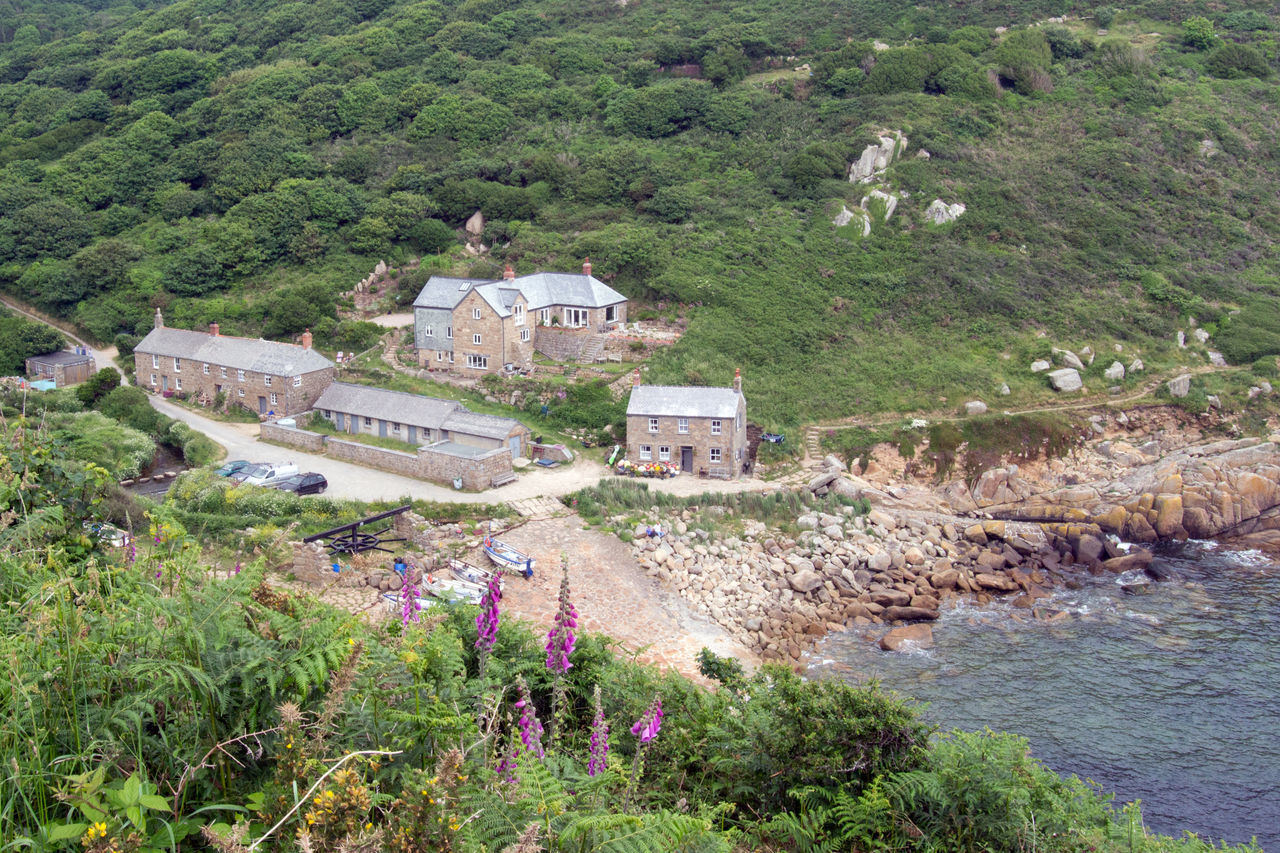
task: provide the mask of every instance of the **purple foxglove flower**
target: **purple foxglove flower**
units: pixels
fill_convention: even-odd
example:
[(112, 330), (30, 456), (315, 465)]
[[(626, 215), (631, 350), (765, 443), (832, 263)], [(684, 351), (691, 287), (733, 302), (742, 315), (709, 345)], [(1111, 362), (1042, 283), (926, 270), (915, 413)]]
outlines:
[(480, 613), (476, 619), (478, 637), (474, 647), (484, 653), (491, 651), (496, 641), (500, 618), (500, 610), (499, 605), (502, 595), (500, 584), (498, 578), (492, 578), (480, 602)]
[(402, 625), (406, 626), (413, 622), (421, 621), (419, 615), (421, 608), (419, 597), (420, 593), (415, 575), (412, 571), (407, 571), (401, 591), (402, 615)]
[(654, 739), (660, 730), (663, 714), (660, 697), (655, 697), (650, 706), (631, 729), (631, 733), (639, 738), (640, 744), (648, 743)]
[(539, 720), (527, 686), (522, 677), (517, 676), (517, 685), (518, 699), (515, 704), (520, 713), (518, 724), (521, 742), (526, 750), (541, 758), (546, 757), (541, 741), (543, 728)]
[(577, 641), (573, 629), (576, 625), (577, 613), (570, 600), (570, 593), (567, 560), (563, 560), (563, 573), (559, 595), (559, 607), (554, 620), (554, 626), (549, 632), (545, 650), (547, 654), (546, 666), (549, 670), (561, 674), (566, 673), (572, 665), (569, 658)]

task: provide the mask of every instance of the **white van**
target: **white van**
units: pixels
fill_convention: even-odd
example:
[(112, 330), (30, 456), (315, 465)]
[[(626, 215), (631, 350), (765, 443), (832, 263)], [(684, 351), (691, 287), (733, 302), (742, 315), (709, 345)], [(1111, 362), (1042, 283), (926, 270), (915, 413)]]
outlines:
[(268, 485), (294, 475), (298, 473), (298, 467), (295, 463), (283, 462), (275, 463), (256, 463), (243, 469), (234, 476), (237, 481), (254, 485)]

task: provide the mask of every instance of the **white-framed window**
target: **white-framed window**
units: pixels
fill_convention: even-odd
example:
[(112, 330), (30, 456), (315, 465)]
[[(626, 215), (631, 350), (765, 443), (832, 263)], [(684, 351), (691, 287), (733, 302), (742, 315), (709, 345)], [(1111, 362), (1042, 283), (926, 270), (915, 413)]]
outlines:
[(444, 351), (437, 351), (436, 356), (437, 354), (437, 361), (443, 361), (444, 359)]
[(245, 391), (243, 387), (237, 389), (238, 397), (242, 398), (245, 397)]
[(658, 432), (658, 428), (659, 419), (655, 417), (650, 417), (648, 420), (648, 431), (652, 433)]
[(221, 366), (219, 369), (221, 378), (227, 378), (227, 367)]
[(709, 449), (709, 458), (711, 463), (718, 463), (722, 461), (722, 450), (718, 447), (713, 447)]
[(551, 308), (545, 308), (540, 310), (540, 322), (544, 325), (550, 325), (551, 319)]
[(452, 365), (455, 361), (454, 353), (451, 350), (448, 354), (448, 363)]
[(273, 406), (277, 405), (278, 400), (276, 392), (271, 392), (269, 396), (270, 396), (270, 404)]
[(264, 383), (264, 387), (271, 387), (272, 383), (272, 376), (264, 374), (263, 379)]
[(182, 381), (180, 377), (175, 378), (175, 390), (180, 391), (182, 390)]
[(210, 375), (210, 366), (208, 363), (204, 363), (202, 367), (202, 371), (204, 375)]
[(366, 415), (363, 419), (365, 427), (371, 427), (372, 423), (372, 418)]
[(237, 381), (241, 382), (245, 382), (245, 371), (242, 369), (237, 369)]
[(424, 337), (434, 337), (433, 326), (429, 325), (426, 325), (423, 330)]
[(719, 419), (714, 419), (711, 421), (710, 432), (711, 435), (720, 435), (722, 432), (722, 421)]
[(157, 375), (153, 373), (150, 378), (150, 384), (155, 387), (158, 383), (157, 379)]
[(453, 333), (453, 326), (448, 326), (446, 330), (446, 338), (452, 340), (454, 336)]
[(481, 309), (478, 307), (474, 307), (472, 311), (472, 315), (473, 319), (480, 319), (482, 315)]
[(481, 340), (482, 337), (480, 333), (473, 333), (473, 345), (481, 345), (482, 341)]
[(586, 327), (589, 323), (588, 317), (589, 313), (586, 309), (566, 308), (564, 311), (564, 323), (567, 327), (574, 328)]
[(613, 322), (617, 320), (617, 306), (607, 306), (605, 309), (605, 322)]
[(659, 461), (670, 461), (670, 446), (659, 446), (658, 451)]
[(399, 434), (401, 430), (401, 423), (391, 423), (391, 431), (396, 434)]
[(471, 354), (467, 356), (467, 367), (475, 369), (487, 369), (488, 356), (484, 356)]
[(160, 365), (159, 358), (158, 354), (152, 354), (152, 366), (154, 369), (158, 369)]
[(514, 315), (514, 324), (518, 326), (520, 325), (524, 325), (525, 321), (525, 306), (522, 304), (516, 304), (513, 309)]
[(531, 335), (529, 328), (521, 329), (521, 342), (529, 342)]
[(678, 433), (685, 434), (689, 433), (689, 423), (687, 417), (679, 417), (677, 423)]
[(174, 368), (174, 372), (181, 372), (181, 360), (178, 356), (173, 358)]
[(292, 382), (293, 387), (300, 387), (302, 384), (302, 375), (295, 375), (293, 378), (293, 384)]
[(743, 416), (740, 411), (735, 418), (735, 431), (741, 431), (743, 426)]
[(322, 410), (322, 415), (326, 418), (330, 418), (331, 414), (330, 410)]
[(652, 459), (652, 445), (639, 445), (639, 458), (643, 461), (648, 461)]
[(741, 461), (742, 457), (742, 448), (737, 448), (735, 455), (736, 461)]

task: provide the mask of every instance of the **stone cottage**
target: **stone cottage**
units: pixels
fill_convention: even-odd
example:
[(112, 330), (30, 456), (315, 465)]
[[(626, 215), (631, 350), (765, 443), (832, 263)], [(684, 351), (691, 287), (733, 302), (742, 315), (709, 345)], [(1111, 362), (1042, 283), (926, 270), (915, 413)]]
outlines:
[(185, 393), (203, 405), (212, 405), (221, 393), (228, 405), (239, 404), (261, 415), (285, 416), (306, 412), (334, 378), (334, 364), (311, 348), (311, 331), (303, 332), (300, 345), (220, 335), (218, 323), (212, 323), (208, 332), (165, 328), (161, 312), (157, 308), (154, 328), (134, 349), (136, 381), (139, 386), (155, 393)]
[(509, 365), (517, 369), (530, 369), (534, 350), (543, 351), (569, 332), (575, 352), (580, 352), (587, 340), (626, 320), (627, 299), (594, 277), (588, 259), (581, 274), (543, 272), (517, 277), (509, 265), (500, 281), (431, 277), (414, 302), (414, 338), (419, 366), (477, 375), (500, 371)]
[(740, 371), (735, 371), (732, 388), (642, 385), (637, 368), (627, 409), (627, 458), (637, 462), (662, 462), (674, 465), (682, 471), (716, 478), (737, 479), (749, 462), (744, 399)]

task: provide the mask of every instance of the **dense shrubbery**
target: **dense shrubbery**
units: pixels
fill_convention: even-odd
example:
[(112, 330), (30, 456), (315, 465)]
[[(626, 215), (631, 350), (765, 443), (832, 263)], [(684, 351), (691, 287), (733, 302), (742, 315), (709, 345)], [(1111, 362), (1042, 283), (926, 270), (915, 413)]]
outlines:
[(64, 344), (64, 336), (47, 326), (10, 313), (0, 307), (0, 375), (9, 376), (25, 374), (25, 358), (61, 349)]
[[(1271, 15), (1236, 3), (1188, 20), (1166, 3), (1094, 10), (1094, 19), (1035, 26), (1062, 9), (1038, 0), (1012, 9), (922, 5), (886, 15), (879, 5), (765, 3), (634, 5), (574, 15), (560, 0), (536, 0), (520, 5), (384, 1), (358, 8), (267, 8), (236, 1), (212, 11), (184, 1), (134, 15), (91, 14), (78, 4), (25, 4), (0, 36), (0, 285), (79, 322), (99, 338), (129, 344), (148, 330), (157, 305), (173, 325), (199, 328), (216, 319), (227, 333), (286, 337), (310, 326), (327, 349), (363, 349), (373, 330), (335, 322), (336, 299), (382, 258), (395, 264), (457, 245), (456, 228), (481, 209), (489, 259), (454, 254), (440, 265), (469, 276), (512, 261), (522, 271), (575, 268), (589, 254), (600, 274), (629, 296), (690, 304), (691, 333), (652, 365), (655, 382), (726, 381), (735, 365), (754, 378), (753, 409), (777, 425), (868, 408), (918, 409), (959, 387), (988, 387), (991, 357), (1027, 328), (1103, 336), (1155, 349), (1176, 323), (1116, 286), (1122, 267), (1185, 271), (1202, 285), (1186, 291), (1210, 304), (1277, 298), (1258, 284), (1276, 277), (1277, 208), (1274, 124), (1258, 111), (1275, 61)], [(825, 202), (858, 205), (866, 188), (843, 180), (849, 164), (881, 129), (904, 129), (913, 145), (888, 182), (903, 194), (897, 215), (866, 239), (830, 227)], [(918, 227), (932, 198), (966, 203), (967, 214), (946, 230)], [(1206, 137), (1227, 157), (1195, 154)]]

